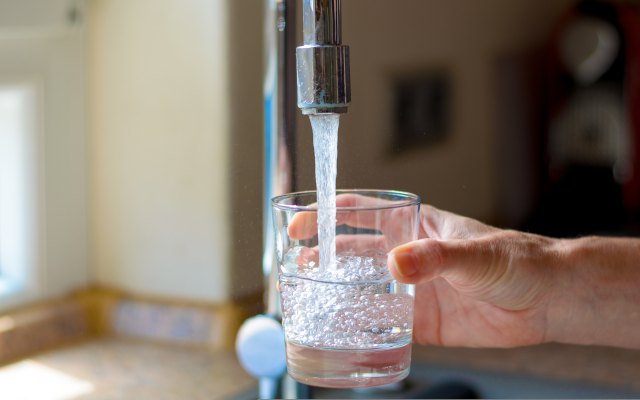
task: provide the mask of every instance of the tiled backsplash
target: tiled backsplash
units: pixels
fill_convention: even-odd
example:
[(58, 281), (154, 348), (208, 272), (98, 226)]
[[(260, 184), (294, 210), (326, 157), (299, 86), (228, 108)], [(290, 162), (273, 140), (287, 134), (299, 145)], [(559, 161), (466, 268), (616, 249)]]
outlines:
[(131, 337), (156, 339), (181, 342), (205, 344), (210, 342), (213, 328), (216, 317), (213, 313), (184, 307), (145, 303), (131, 300), (123, 300), (116, 303), (112, 311), (112, 329), (115, 334)]

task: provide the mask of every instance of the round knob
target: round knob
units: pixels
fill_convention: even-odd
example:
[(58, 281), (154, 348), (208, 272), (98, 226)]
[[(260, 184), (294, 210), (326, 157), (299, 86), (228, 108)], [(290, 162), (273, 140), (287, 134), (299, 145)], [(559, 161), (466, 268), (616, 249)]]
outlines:
[(236, 339), (236, 351), (239, 359), (242, 365), (248, 373), (257, 378), (278, 378), (285, 372), (286, 368), (285, 338), (281, 323), (267, 316), (260, 315), (246, 320), (240, 329)]

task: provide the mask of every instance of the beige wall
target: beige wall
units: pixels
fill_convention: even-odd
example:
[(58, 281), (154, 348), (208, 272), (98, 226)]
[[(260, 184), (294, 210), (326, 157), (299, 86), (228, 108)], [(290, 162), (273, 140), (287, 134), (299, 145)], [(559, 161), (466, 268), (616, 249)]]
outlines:
[(90, 132), (92, 269), (98, 283), (139, 293), (220, 302), (251, 295), (262, 289), (262, 2), (255, 0), (222, 1), (192, 0), (91, 0), (90, 5), (89, 70), (91, 117)]
[(219, 302), (230, 298), (229, 271), (229, 235), (230, 231), (227, 75), (227, 2), (220, 0), (94, 0), (89, 3), (89, 38), (88, 43), (90, 120), (89, 141), (92, 273), (98, 283), (138, 293)]

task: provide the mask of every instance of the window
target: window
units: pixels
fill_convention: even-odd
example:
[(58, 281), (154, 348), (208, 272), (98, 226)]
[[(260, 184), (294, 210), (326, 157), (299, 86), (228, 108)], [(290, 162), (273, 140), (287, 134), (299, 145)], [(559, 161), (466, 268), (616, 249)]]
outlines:
[(0, 81), (0, 305), (5, 306), (29, 297), (35, 288), (39, 255), (38, 224), (38, 185), (39, 181), (38, 172), (38, 87), (33, 81), (17, 81), (8, 83)]

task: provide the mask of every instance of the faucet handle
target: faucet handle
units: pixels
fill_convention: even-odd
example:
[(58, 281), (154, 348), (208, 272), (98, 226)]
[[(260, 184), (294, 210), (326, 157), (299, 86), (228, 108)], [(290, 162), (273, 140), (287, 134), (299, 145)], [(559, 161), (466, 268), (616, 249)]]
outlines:
[(285, 339), (282, 324), (269, 316), (259, 315), (246, 320), (243, 324), (236, 338), (236, 350), (239, 360), (247, 372), (258, 378), (278, 378), (283, 375), (286, 370)]

